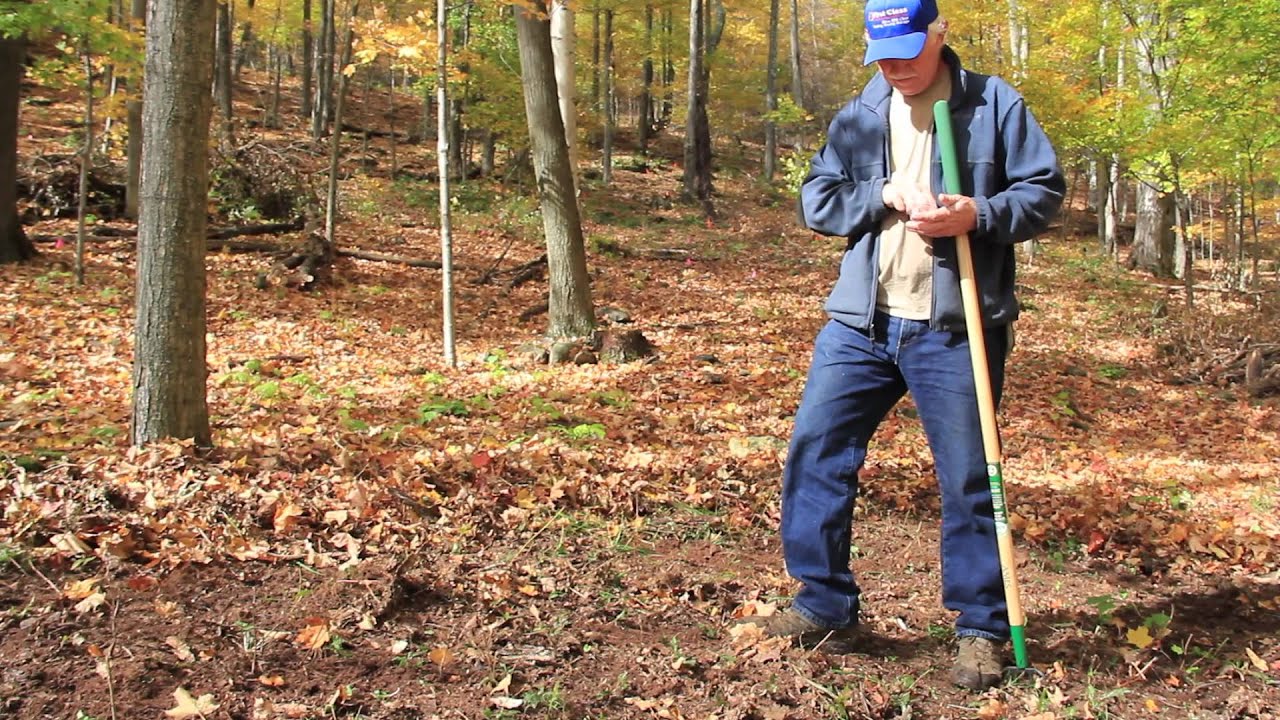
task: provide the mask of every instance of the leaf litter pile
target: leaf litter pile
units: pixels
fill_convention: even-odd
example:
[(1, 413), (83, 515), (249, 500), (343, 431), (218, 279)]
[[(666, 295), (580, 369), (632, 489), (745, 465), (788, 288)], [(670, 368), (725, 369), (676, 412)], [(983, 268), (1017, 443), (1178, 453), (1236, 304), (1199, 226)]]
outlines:
[[(1252, 399), (1240, 386), (1178, 383), (1184, 319), (1177, 294), (1113, 269), (1086, 238), (1051, 239), (1022, 275), (1024, 308), (1000, 417), (1032, 660), (1045, 676), (973, 696), (949, 686), (951, 616), (938, 604), (937, 503), (930, 457), (910, 402), (899, 405), (876, 436), (855, 523), (855, 567), (865, 591), (866, 646), (852, 655), (803, 652), (731, 626), (735, 616), (779, 610), (794, 588), (783, 570), (776, 533), (780, 466), (840, 244), (796, 228), (791, 201), (729, 171), (721, 181), (717, 223), (678, 202), (679, 169), (660, 163), (615, 173), (615, 189), (587, 180), (583, 195), (594, 301), (645, 334), (659, 353), (650, 363), (547, 366), (521, 348), (544, 331), (545, 278), (516, 282), (508, 272), (542, 253), (532, 202), (475, 181), (489, 207), (457, 221), (459, 369), (443, 366), (438, 271), (344, 257), (311, 293), (260, 281), (271, 260), (258, 254), (209, 254), (209, 399), (216, 449), (203, 453), (181, 442), (128, 448), (134, 249), (129, 238), (92, 243), (85, 287), (68, 275), (69, 249), (48, 246), (33, 264), (0, 267), (0, 602), (0, 715), (18, 718), (1007, 718), (1132, 717), (1275, 718), (1280, 711), (1278, 414), (1275, 398)], [(339, 242), (362, 250), (437, 258), (432, 203), (384, 180), (352, 178)], [(1195, 312), (1240, 337), (1277, 322), (1276, 310), (1203, 295)]]

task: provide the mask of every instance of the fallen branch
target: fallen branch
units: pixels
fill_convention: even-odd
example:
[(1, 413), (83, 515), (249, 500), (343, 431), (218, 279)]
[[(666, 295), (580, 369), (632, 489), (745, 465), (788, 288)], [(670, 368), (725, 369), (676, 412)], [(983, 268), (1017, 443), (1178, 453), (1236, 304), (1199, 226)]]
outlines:
[[(280, 234), (303, 229), (303, 220), (298, 218), (291, 221), (211, 228), (206, 233), (207, 239), (223, 240), (242, 236)], [(104, 227), (96, 229), (96, 234), (86, 236), (87, 241), (106, 241), (124, 238), (137, 238), (137, 228)], [(74, 238), (73, 234), (65, 235), (31, 235), (32, 242), (55, 242), (59, 240), (70, 243)]]
[[(439, 261), (421, 259), (405, 256), (357, 250), (338, 249), (335, 253), (340, 256), (382, 262), (396, 263), (412, 267), (420, 267), (436, 269), (441, 269), (443, 264)], [(457, 265), (453, 269), (459, 269)]]

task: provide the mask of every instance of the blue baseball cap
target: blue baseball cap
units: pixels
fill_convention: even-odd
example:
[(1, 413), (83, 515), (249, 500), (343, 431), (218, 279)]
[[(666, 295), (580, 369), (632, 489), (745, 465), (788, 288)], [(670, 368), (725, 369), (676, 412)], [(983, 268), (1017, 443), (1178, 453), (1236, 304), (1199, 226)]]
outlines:
[(864, 65), (886, 59), (913, 59), (919, 55), (924, 46), (929, 25), (937, 19), (939, 13), (935, 0), (868, 0), (864, 13), (866, 33), (868, 39)]

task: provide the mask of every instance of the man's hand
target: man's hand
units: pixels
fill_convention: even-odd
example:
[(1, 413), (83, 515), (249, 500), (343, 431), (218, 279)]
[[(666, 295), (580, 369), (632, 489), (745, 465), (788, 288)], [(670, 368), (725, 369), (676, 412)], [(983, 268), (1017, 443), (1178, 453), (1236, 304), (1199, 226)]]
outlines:
[(908, 229), (923, 236), (932, 237), (948, 237), (968, 233), (977, 227), (977, 206), (974, 200), (968, 196), (943, 194), (938, 197), (942, 206), (910, 214), (910, 219), (907, 224)]
[(937, 209), (937, 204), (931, 194), (927, 191), (918, 187), (898, 181), (890, 180), (883, 186), (882, 197), (885, 206), (906, 214), (911, 218), (918, 214)]

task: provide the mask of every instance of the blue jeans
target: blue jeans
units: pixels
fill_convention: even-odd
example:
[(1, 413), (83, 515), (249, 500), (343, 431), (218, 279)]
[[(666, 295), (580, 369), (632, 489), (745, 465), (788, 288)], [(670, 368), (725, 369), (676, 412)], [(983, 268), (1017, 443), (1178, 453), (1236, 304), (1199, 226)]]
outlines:
[[(858, 623), (859, 590), (849, 564), (852, 512), (858, 489), (858, 478), (872, 434), (889, 411), (909, 391), (914, 399), (934, 458), (941, 497), (941, 545), (943, 606), (958, 613), (956, 634), (1007, 640), (1009, 630), (968, 340), (966, 334), (932, 331), (925, 321), (905, 320), (878, 312), (868, 333), (831, 320), (817, 336), (812, 363), (795, 423), (784, 475), (780, 533), (788, 573), (803, 584), (792, 605), (800, 614), (826, 628), (846, 627)], [(987, 329), (985, 340), (996, 403), (1000, 400), (1007, 343), (1006, 328)]]

